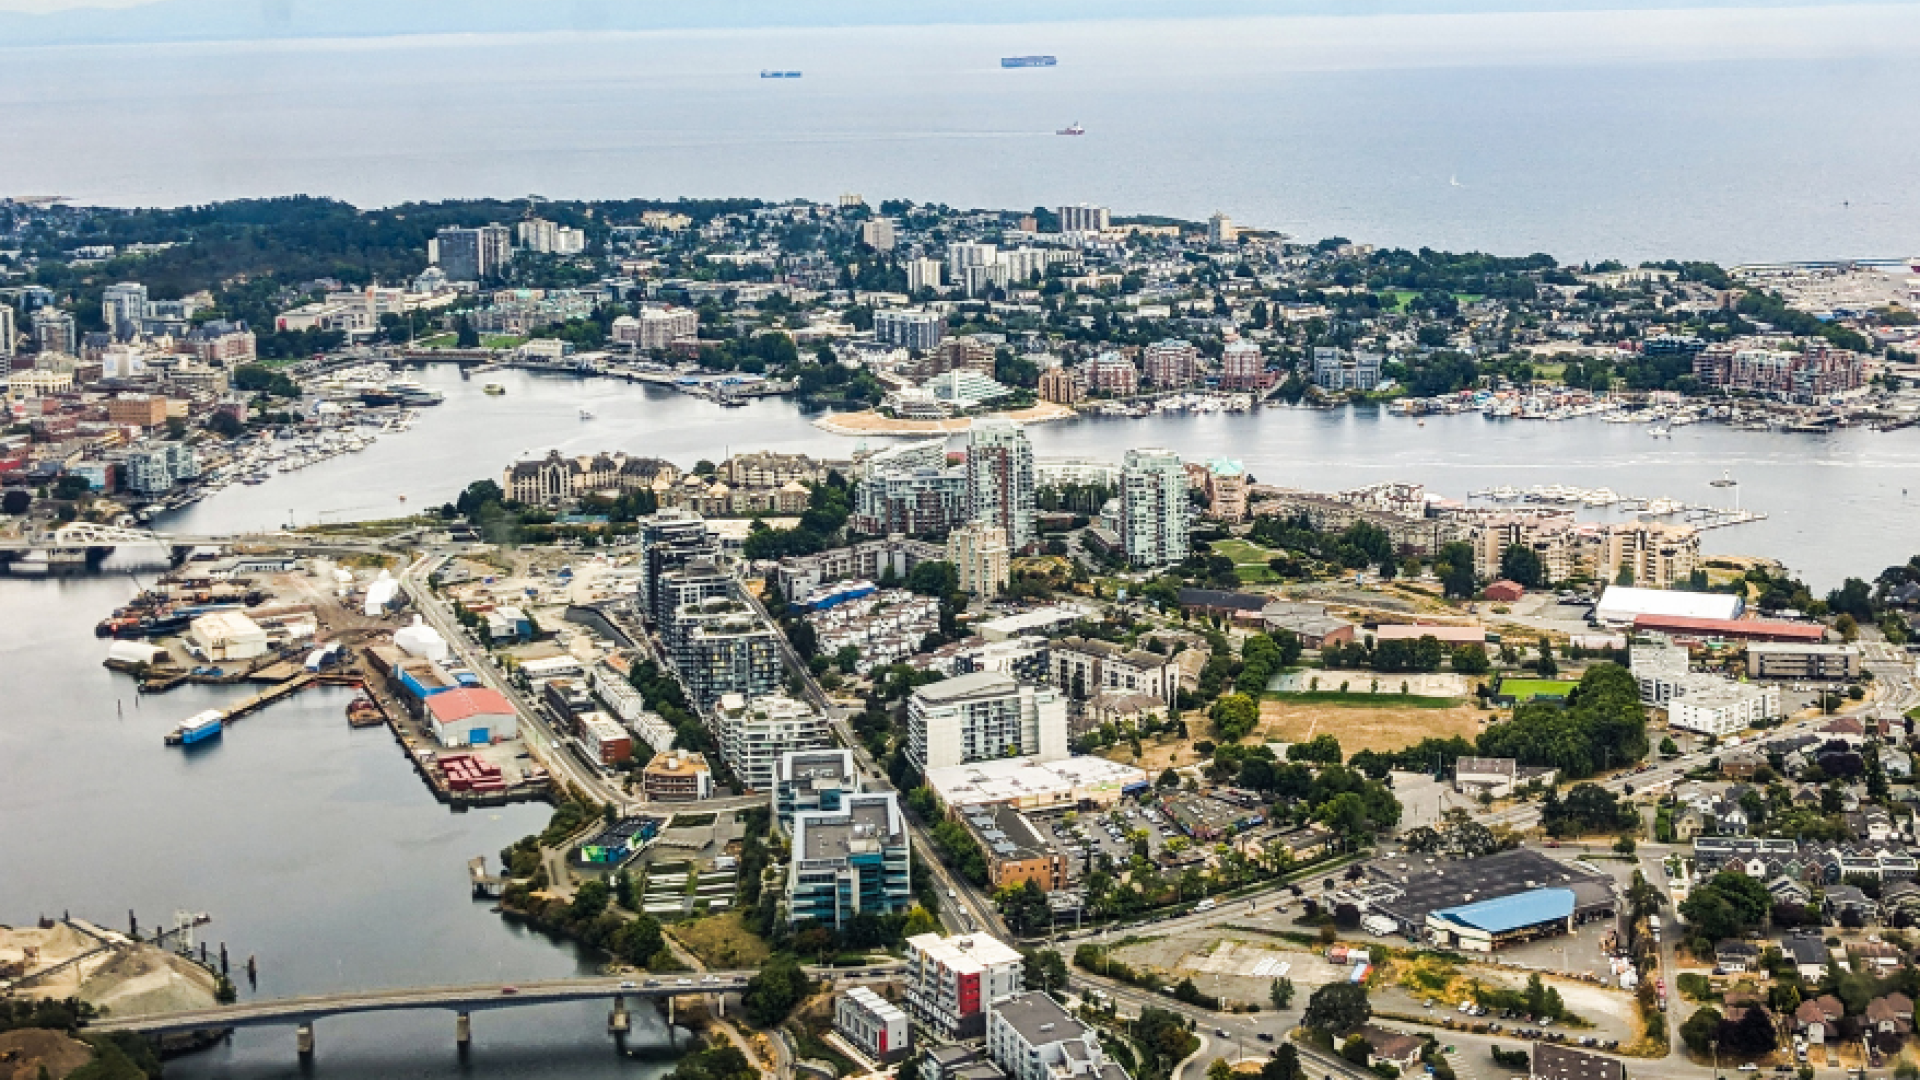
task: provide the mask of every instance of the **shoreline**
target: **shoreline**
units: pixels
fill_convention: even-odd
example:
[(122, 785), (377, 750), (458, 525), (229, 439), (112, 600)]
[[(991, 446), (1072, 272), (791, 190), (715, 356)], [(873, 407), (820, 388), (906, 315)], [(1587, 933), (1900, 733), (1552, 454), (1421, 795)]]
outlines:
[[(968, 433), (976, 417), (959, 417), (941, 420), (909, 420), (886, 417), (870, 409), (859, 412), (831, 414), (812, 421), (813, 426), (834, 435), (853, 437), (880, 436), (884, 437), (947, 436)], [(1021, 426), (1080, 418), (1080, 414), (1070, 407), (1047, 402), (1041, 402), (1027, 408), (988, 414), (984, 418), (1009, 420)]]

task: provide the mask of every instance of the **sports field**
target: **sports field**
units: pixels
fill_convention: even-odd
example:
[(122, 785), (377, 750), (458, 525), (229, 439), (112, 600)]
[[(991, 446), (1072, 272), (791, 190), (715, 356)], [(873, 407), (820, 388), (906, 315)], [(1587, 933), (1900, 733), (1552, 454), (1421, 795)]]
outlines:
[(1517, 701), (1525, 701), (1537, 696), (1558, 697), (1565, 697), (1578, 683), (1572, 680), (1532, 679), (1516, 679), (1508, 678), (1501, 680), (1497, 693), (1503, 696), (1511, 696)]

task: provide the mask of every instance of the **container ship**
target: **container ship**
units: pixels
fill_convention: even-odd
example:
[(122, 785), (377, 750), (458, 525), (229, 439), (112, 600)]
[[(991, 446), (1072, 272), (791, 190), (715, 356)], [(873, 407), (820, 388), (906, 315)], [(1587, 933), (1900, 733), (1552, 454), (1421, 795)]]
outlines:
[(169, 745), (191, 746), (220, 736), (223, 730), (224, 713), (219, 710), (207, 710), (185, 720), (165, 736), (165, 742)]
[(1002, 57), (999, 64), (1004, 68), (1052, 67), (1057, 65), (1057, 58), (1052, 55), (1028, 55), (1024, 56)]

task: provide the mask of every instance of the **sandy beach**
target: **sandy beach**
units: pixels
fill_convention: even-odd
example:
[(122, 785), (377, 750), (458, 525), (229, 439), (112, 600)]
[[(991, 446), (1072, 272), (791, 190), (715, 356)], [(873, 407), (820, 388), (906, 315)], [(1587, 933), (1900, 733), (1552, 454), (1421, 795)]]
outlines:
[[(891, 418), (870, 410), (864, 412), (833, 414), (814, 421), (814, 426), (834, 434), (850, 436), (878, 436), (923, 437), (960, 434), (969, 431), (974, 418), (964, 417), (941, 420), (910, 420)], [(1047, 402), (1040, 402), (1027, 408), (992, 414), (992, 418), (1004, 418), (1023, 425), (1070, 419), (1078, 415), (1071, 407)]]

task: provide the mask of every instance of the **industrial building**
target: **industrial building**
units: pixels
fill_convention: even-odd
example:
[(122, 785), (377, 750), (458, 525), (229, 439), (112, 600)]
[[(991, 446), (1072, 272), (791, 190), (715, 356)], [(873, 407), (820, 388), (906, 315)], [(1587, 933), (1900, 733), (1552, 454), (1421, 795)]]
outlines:
[[(1466, 948), (1503, 944), (1520, 928), (1505, 925), (1517, 917), (1548, 910), (1545, 906), (1521, 906), (1486, 909), (1477, 905), (1544, 890), (1570, 892), (1573, 906), (1558, 926), (1571, 930), (1571, 926), (1614, 913), (1616, 902), (1614, 881), (1610, 876), (1584, 871), (1530, 850), (1518, 849), (1472, 859), (1447, 860), (1410, 870), (1407, 863), (1382, 858), (1366, 865), (1366, 881), (1343, 892), (1366, 912), (1391, 920), (1397, 933), (1416, 941), (1439, 935)], [(1444, 912), (1448, 915), (1436, 924), (1429, 916)], [(1539, 930), (1539, 925), (1531, 922), (1522, 925)]]
[(491, 689), (457, 686), (425, 698), (425, 711), (432, 733), (441, 745), (451, 747), (484, 745), (517, 736), (517, 712), (503, 695)]
[(1601, 624), (1612, 627), (1633, 627), (1642, 616), (1653, 616), (1730, 621), (1740, 618), (1744, 611), (1744, 599), (1734, 594), (1704, 593), (1614, 585), (1607, 588), (1594, 610), (1594, 617)]
[(215, 612), (193, 619), (190, 623), (187, 637), (190, 647), (209, 663), (253, 660), (268, 653), (267, 632), (250, 618), (240, 612)]
[(1501, 947), (1572, 931), (1576, 898), (1573, 890), (1562, 888), (1543, 888), (1436, 910), (1429, 913), (1426, 926), (1428, 942), (1440, 948), (1455, 948), (1470, 952), (1491, 953)]

